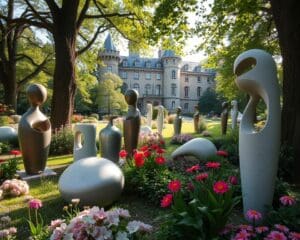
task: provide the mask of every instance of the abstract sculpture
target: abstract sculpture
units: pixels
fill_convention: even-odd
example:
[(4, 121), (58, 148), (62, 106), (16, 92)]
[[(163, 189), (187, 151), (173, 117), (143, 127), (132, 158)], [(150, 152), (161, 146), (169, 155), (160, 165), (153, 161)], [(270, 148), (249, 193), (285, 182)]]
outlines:
[(193, 117), (194, 125), (194, 129), (195, 133), (199, 133), (199, 123), (200, 117), (199, 106), (197, 105), (194, 107), (195, 111)]
[[(280, 142), (281, 110), (280, 112), (280, 94), (277, 76), (276, 65), (271, 55), (262, 50), (254, 49), (245, 52), (238, 56), (234, 63), (234, 72), (237, 76), (236, 81), (238, 88), (246, 92), (250, 95), (250, 99), (244, 111), (240, 125), (239, 138), (239, 149), (242, 191), (243, 197), (244, 214), (250, 209), (254, 209), (263, 213), (263, 217), (266, 212), (265, 206), (272, 204), (276, 176), (278, 165), (278, 161)], [(264, 128), (258, 131), (254, 128), (254, 122), (256, 111), (256, 106), (261, 98), (265, 102), (267, 110), (267, 119)]]
[(182, 120), (181, 111), (181, 107), (177, 107), (176, 114), (176, 118), (175, 116), (173, 127), (174, 125), (174, 135), (178, 135), (181, 134)]
[(119, 162), (119, 153), (121, 148), (121, 144), (122, 136), (120, 131), (117, 127), (113, 125), (113, 119), (118, 117), (116, 116), (110, 116), (109, 121), (109, 122), (105, 128), (100, 131), (99, 135), (100, 147), (100, 151), (101, 157), (105, 158), (114, 162), (117, 163)]
[(51, 125), (49, 119), (40, 111), (39, 106), (43, 104), (46, 100), (47, 96), (47, 92), (45, 87), (39, 84), (31, 84), (27, 89), (27, 97), (29, 102), (31, 106), (27, 111), (22, 117), (19, 124), (18, 130), (19, 144), (22, 151), (23, 159), (25, 170), (27, 174), (37, 174), (45, 169), (51, 140)]
[(234, 99), (231, 103), (232, 108), (231, 111), (232, 128), (233, 129), (235, 129), (237, 125), (238, 111), (238, 107), (236, 99), (235, 101)]
[(123, 122), (123, 130), (124, 140), (125, 150), (127, 151), (128, 155), (128, 156), (132, 156), (133, 152), (133, 150), (137, 148), (140, 128), (141, 122), (141, 115), (139, 110), (137, 107), (138, 93), (135, 89), (130, 89), (126, 91), (125, 95), (125, 99), (128, 105), (128, 111)]
[(80, 160), (80, 159), (84, 158), (97, 156), (96, 137), (96, 127), (94, 124), (82, 123), (76, 123), (74, 129), (74, 133), (75, 131), (74, 138), (74, 144), (73, 155), (74, 161)]
[(151, 129), (152, 127), (152, 118), (153, 114), (152, 105), (151, 103), (147, 103), (147, 124)]
[(162, 133), (164, 122), (164, 107), (161, 105), (155, 107), (158, 111), (157, 117), (156, 122), (157, 120), (157, 130), (160, 135), (162, 135)]
[(7, 126), (3, 126), (1, 127), (0, 128), (0, 142), (8, 142), (13, 144), (17, 143), (18, 139), (18, 135), (16, 130), (14, 128)]
[(222, 135), (226, 135), (227, 130), (228, 116), (228, 102), (223, 102), (222, 105), (221, 121), (221, 127)]

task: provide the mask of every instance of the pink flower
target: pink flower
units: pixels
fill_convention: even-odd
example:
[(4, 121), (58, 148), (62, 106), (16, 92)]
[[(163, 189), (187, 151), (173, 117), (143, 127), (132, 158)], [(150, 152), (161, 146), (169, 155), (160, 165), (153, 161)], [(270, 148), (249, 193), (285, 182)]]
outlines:
[(198, 164), (196, 165), (195, 165), (191, 167), (186, 169), (186, 172), (192, 173), (190, 172), (198, 171), (200, 169), (200, 165)]
[(159, 165), (161, 165), (165, 164), (165, 158), (160, 156), (159, 156), (155, 158), (155, 162)]
[(49, 229), (53, 231), (53, 230), (61, 225), (65, 220), (59, 219), (55, 219), (57, 220), (52, 220), (50, 225), (49, 228)]
[(170, 206), (172, 204), (173, 196), (172, 194), (167, 194), (162, 198), (161, 203), (161, 207), (165, 208)]
[(215, 183), (213, 187), (214, 192), (218, 194), (222, 194), (221, 195), (225, 193), (229, 190), (228, 184), (226, 182), (222, 181), (219, 181)]
[(262, 219), (262, 217), (261, 213), (255, 210), (249, 209), (246, 214), (247, 218), (250, 220), (254, 220), (256, 221)]
[(228, 181), (230, 183), (233, 185), (237, 185), (238, 184), (238, 180), (236, 176), (229, 176)]
[(179, 191), (181, 187), (181, 182), (178, 180), (174, 180), (172, 181), (168, 184), (169, 191), (170, 190), (171, 192), (175, 192), (174, 193)]
[(127, 154), (126, 150), (121, 150), (119, 153), (119, 157), (122, 158), (126, 158), (128, 153)]
[(255, 228), (255, 231), (260, 234), (264, 232), (270, 231), (269, 230), (269, 228), (265, 226), (259, 226)]
[(285, 195), (287, 196), (284, 196), (280, 197), (280, 202), (285, 206), (290, 206), (295, 204), (296, 202), (295, 198), (291, 196)]
[(238, 232), (234, 238), (234, 240), (246, 240), (250, 239), (251, 235), (250, 233), (249, 233), (245, 230), (241, 230), (239, 233)]
[(219, 156), (225, 157), (228, 157), (229, 153), (228, 155), (228, 152), (223, 150), (220, 150), (215, 153)]
[(203, 181), (207, 179), (208, 177), (208, 173), (202, 173), (198, 174), (196, 177), (195, 175), (195, 180), (198, 181)]
[(206, 165), (207, 168), (216, 169), (217, 169), (222, 165), (218, 162), (207, 162)]
[(275, 226), (275, 228), (281, 231), (286, 233), (289, 232), (289, 228), (288, 228), (284, 225), (278, 224), (273, 225)]
[(253, 231), (253, 227), (249, 225), (245, 224), (241, 224), (240, 226), (239, 224), (239, 228), (240, 230)]
[(300, 240), (300, 233), (295, 232), (291, 232), (289, 235), (289, 238), (292, 240)]
[(283, 233), (276, 231), (272, 231), (266, 238), (266, 240), (287, 240), (287, 238)]
[(32, 209), (38, 209), (42, 207), (42, 203), (41, 200), (37, 199), (33, 199), (29, 201), (29, 208)]
[(11, 150), (10, 153), (12, 155), (16, 155), (14, 156), (21, 155), (22, 154), (20, 150)]

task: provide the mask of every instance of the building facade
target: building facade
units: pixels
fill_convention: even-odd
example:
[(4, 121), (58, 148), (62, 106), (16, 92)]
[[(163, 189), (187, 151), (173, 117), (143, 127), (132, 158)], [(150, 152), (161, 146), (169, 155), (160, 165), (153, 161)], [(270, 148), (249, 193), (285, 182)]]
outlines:
[(194, 113), (194, 107), (198, 102), (200, 97), (207, 88), (215, 89), (215, 71), (208, 69), (202, 69), (199, 63), (182, 61), (181, 57), (175, 55), (173, 51), (169, 50), (159, 52), (158, 58), (145, 58), (141, 57), (137, 54), (129, 54), (129, 56), (121, 56), (114, 45), (109, 34), (104, 43), (104, 48), (99, 51), (99, 57), (104, 64), (98, 68), (99, 78), (106, 72), (111, 72), (120, 76), (124, 83), (124, 89), (132, 88), (137, 90), (139, 94), (138, 106), (143, 114), (146, 110), (146, 104), (150, 102), (154, 105), (162, 105), (170, 112), (175, 112), (176, 106), (182, 106), (182, 113)]

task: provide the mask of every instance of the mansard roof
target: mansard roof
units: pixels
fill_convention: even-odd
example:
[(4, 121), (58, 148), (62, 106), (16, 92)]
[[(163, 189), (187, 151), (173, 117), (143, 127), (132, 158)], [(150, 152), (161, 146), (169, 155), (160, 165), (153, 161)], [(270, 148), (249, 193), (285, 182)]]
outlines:
[(127, 63), (126, 67), (145, 68), (162, 68), (162, 64), (160, 59), (158, 58), (142, 58), (138, 55), (132, 55), (128, 56), (121, 56), (121, 66), (124, 66), (123, 62), (126, 61), (127, 61)]

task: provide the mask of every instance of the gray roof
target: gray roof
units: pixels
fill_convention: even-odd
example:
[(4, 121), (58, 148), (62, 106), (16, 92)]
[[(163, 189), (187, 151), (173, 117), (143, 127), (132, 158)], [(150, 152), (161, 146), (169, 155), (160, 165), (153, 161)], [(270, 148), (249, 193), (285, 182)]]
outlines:
[[(132, 55), (128, 56), (121, 56), (121, 66), (126, 67), (148, 68), (156, 68), (160, 69), (162, 68), (162, 64), (161, 59), (157, 58), (142, 58), (138, 56), (140, 55)], [(123, 62), (126, 61), (127, 61), (127, 66), (124, 66)]]
[(175, 52), (172, 50), (165, 50), (163, 53), (162, 57), (176, 57)]
[(200, 63), (196, 62), (184, 61), (182, 63), (181, 71), (186, 72), (200, 72), (210, 74), (215, 74), (215, 70), (213, 69), (206, 69), (201, 67)]
[(108, 51), (117, 51), (116, 48), (113, 43), (110, 33), (109, 32), (105, 40), (104, 45), (104, 49)]

